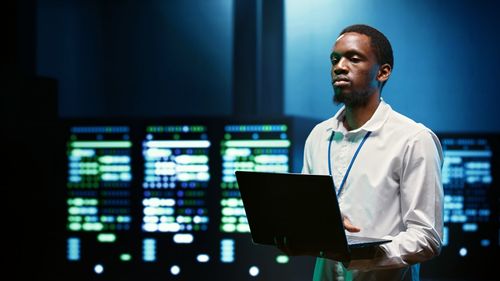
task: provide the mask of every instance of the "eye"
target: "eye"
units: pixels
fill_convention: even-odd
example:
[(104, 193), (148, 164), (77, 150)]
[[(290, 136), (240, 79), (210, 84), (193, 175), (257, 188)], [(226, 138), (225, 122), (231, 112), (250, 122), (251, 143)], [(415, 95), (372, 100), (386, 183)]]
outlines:
[(360, 57), (354, 56), (350, 58), (350, 61), (354, 63), (358, 63), (362, 61), (362, 59)]
[(335, 57), (331, 57), (331, 61), (332, 65), (336, 65), (339, 61), (339, 57), (333, 56)]

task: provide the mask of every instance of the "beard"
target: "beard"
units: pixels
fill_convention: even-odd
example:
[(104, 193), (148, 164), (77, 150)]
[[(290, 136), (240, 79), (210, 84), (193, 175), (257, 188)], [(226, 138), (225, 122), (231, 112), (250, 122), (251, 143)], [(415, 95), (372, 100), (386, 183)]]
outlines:
[(334, 92), (333, 101), (335, 105), (339, 105), (341, 103), (348, 107), (363, 107), (367, 105), (368, 104), (371, 93), (372, 92), (368, 90), (364, 91), (355, 91), (348, 93), (346, 93), (340, 89), (335, 89), (334, 87)]

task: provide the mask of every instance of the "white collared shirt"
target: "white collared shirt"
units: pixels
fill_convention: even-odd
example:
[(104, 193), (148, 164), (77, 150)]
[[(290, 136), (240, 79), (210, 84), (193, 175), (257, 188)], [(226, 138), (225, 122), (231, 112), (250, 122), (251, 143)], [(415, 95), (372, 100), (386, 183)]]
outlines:
[[(303, 173), (329, 175), (329, 162), (337, 191), (356, 150), (367, 131), (371, 132), (356, 157), (339, 197), (340, 208), (343, 215), (348, 217), (353, 225), (361, 228), (360, 233), (348, 233), (352, 235), (389, 238), (392, 242), (380, 246), (384, 253), (382, 257), (369, 260), (354, 260), (349, 266), (354, 280), (405, 280), (418, 280), (418, 263), (425, 261), (439, 254), (441, 248), (443, 225), (443, 191), (441, 179), (442, 149), (439, 140), (431, 130), (392, 110), (390, 106), (382, 100), (371, 119), (358, 129), (347, 131), (343, 124), (345, 108), (340, 109), (335, 116), (319, 124), (312, 130), (305, 143)], [(318, 258), (315, 271), (315, 280), (343, 280), (343, 269), (340, 263)], [(332, 131), (336, 132), (331, 143), (330, 158), (328, 154), (328, 148)], [(336, 274), (342, 275), (337, 279)]]

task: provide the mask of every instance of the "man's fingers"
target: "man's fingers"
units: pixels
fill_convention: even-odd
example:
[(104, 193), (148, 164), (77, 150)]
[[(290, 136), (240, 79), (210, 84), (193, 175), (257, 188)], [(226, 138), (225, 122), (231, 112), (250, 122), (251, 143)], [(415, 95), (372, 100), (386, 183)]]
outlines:
[(350, 232), (359, 232), (361, 230), (360, 228), (353, 225), (352, 224), (347, 217), (344, 217), (343, 219), (343, 223), (346, 230)]

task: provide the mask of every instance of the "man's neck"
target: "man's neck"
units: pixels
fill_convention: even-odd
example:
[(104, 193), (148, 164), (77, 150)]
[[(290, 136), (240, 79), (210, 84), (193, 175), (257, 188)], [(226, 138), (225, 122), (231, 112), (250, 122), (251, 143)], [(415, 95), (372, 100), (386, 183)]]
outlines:
[(369, 101), (366, 105), (361, 106), (351, 107), (346, 106), (345, 111), (345, 116), (343, 122), (344, 127), (349, 131), (357, 129), (363, 126), (373, 115), (378, 107), (380, 103), (380, 95), (376, 94), (372, 94)]

